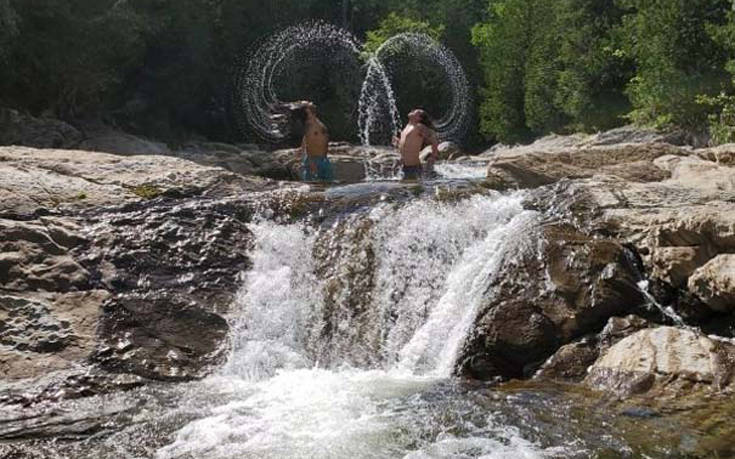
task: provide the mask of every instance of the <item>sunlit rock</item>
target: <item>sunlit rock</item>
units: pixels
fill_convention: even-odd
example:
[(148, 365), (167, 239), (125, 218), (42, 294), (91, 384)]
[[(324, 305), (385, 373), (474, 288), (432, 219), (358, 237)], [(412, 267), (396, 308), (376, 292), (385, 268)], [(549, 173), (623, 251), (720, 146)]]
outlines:
[(729, 342), (717, 341), (689, 330), (670, 327), (641, 330), (610, 347), (590, 369), (584, 382), (592, 387), (613, 391), (623, 395), (638, 394), (650, 392), (665, 393), (674, 393), (701, 388), (709, 388), (713, 391), (719, 391), (731, 386), (733, 379), (732, 365), (735, 360), (735, 345)]

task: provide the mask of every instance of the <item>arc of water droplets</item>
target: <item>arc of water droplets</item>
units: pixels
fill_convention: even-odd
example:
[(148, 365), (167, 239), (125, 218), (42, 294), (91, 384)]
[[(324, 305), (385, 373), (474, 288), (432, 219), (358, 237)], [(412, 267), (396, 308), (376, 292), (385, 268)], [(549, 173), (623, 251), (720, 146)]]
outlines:
[(359, 41), (348, 32), (326, 23), (316, 22), (303, 25), (291, 26), (267, 39), (249, 58), (248, 65), (240, 67), (239, 72), (235, 75), (234, 102), (235, 114), (245, 118), (238, 121), (245, 122), (267, 141), (277, 142), (285, 138), (290, 134), (275, 126), (272, 117), (281, 103), (273, 86), (273, 80), (286, 60), (299, 51), (307, 49), (313, 45), (337, 45), (358, 56), (360, 52)]
[[(450, 108), (434, 123), (440, 140), (461, 139), (468, 126), (470, 95), (469, 84), (460, 64), (450, 51), (427, 35), (415, 33), (403, 33), (388, 39), (367, 61), (367, 73), (362, 85), (358, 107), (358, 132), (362, 144), (370, 145), (375, 131), (392, 136), (398, 134), (400, 123), (396, 100), (384, 62), (392, 58), (390, 51), (403, 45), (402, 51), (408, 50), (413, 57), (428, 59), (445, 70), (452, 94)], [(273, 86), (273, 80), (283, 63), (297, 52), (313, 45), (337, 45), (359, 57), (361, 53), (361, 46), (358, 40), (347, 31), (326, 23), (317, 22), (287, 28), (269, 38), (250, 56), (248, 65), (242, 67), (235, 77), (235, 93), (233, 102), (236, 113), (267, 141), (278, 142), (288, 136), (287, 128), (280, 128), (274, 124), (272, 117), (281, 103)]]
[[(450, 85), (451, 97), (451, 104), (443, 115), (439, 118), (434, 120), (434, 126), (440, 140), (460, 140), (464, 135), (469, 125), (470, 107), (472, 99), (469, 83), (460, 63), (451, 51), (427, 35), (418, 33), (403, 33), (392, 37), (382, 44), (375, 53), (375, 58), (370, 60), (370, 66), (375, 65), (379, 67), (378, 74), (385, 75), (385, 65), (398, 50), (399, 53), (408, 52), (413, 58), (424, 58), (435, 64), (439, 65), (446, 73), (447, 80)], [(390, 115), (396, 122), (396, 128), (399, 122), (392, 89), (387, 81), (390, 97), (393, 103)], [(369, 129), (369, 124), (365, 127), (361, 126), (361, 133), (365, 129)], [(369, 143), (369, 137), (361, 139), (365, 143)]]

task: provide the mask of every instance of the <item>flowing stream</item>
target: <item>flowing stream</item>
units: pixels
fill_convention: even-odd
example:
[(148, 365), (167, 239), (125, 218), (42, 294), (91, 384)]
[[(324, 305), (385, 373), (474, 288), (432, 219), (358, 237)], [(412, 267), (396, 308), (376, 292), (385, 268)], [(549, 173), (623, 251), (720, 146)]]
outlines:
[[(241, 289), (230, 313), (230, 354), (226, 364), (205, 380), (179, 384), (151, 383), (134, 389), (40, 404), (27, 411), (18, 406), (0, 418), (0, 430), (11, 442), (0, 442), (0, 457), (193, 459), (198, 458), (509, 458), (712, 457), (713, 451), (730, 451), (732, 403), (725, 400), (702, 405), (690, 411), (667, 412), (665, 404), (651, 406), (622, 405), (579, 387), (540, 381), (497, 383), (464, 380), (452, 375), (480, 311), (493, 294), (493, 279), (524, 255), (540, 253), (538, 229), (547, 216), (523, 208), (524, 192), (505, 194), (475, 189), (467, 194), (462, 181), (445, 179), (416, 188), (392, 181), (356, 184), (325, 190), (331, 199), (363, 204), (339, 214), (288, 224), (264, 217), (248, 225), (252, 235), (251, 268), (243, 274)], [(459, 175), (473, 175), (465, 169), (447, 172)], [(14, 433), (24, 434), (14, 443)]]
[[(188, 424), (178, 432), (173, 443), (159, 450), (156, 457), (326, 457), (444, 457), (472, 452), (489, 457), (538, 457), (544, 452), (513, 429), (494, 422), (492, 413), (462, 427), (463, 435), (453, 435), (452, 414), (435, 411), (429, 399), (451, 384), (451, 372), (494, 274), (524, 246), (524, 236), (533, 231), (538, 215), (522, 209), (520, 196), (475, 196), (455, 204), (419, 199), (405, 206), (381, 205), (363, 217), (370, 228), (362, 238), (352, 238), (328, 228), (319, 232), (299, 224), (281, 225), (265, 220), (251, 225), (255, 238), (252, 269), (247, 275), (239, 300), (239, 311), (230, 362), (209, 384), (237, 386), (235, 398), (213, 409), (211, 415)], [(330, 342), (323, 343), (325, 322), (331, 321), (325, 308), (324, 292), (328, 281), (316, 275), (315, 245), (321, 242), (352, 245), (357, 259), (337, 261), (362, 263), (360, 249), (374, 252), (374, 287), (365, 293), (374, 314), (359, 317), (369, 323), (352, 323), (346, 314), (340, 318)], [(343, 355), (332, 355), (328, 363), (320, 362), (313, 352), (320, 344), (342, 348)], [(364, 369), (351, 364), (367, 352), (365, 342), (373, 343), (372, 365)], [(356, 346), (354, 350), (336, 343), (345, 333)], [(332, 314), (340, 315), (342, 304), (332, 304)], [(362, 330), (363, 337), (350, 333), (349, 329)], [(336, 297), (353, 294), (348, 289)], [(337, 276), (348, 275), (349, 268)]]

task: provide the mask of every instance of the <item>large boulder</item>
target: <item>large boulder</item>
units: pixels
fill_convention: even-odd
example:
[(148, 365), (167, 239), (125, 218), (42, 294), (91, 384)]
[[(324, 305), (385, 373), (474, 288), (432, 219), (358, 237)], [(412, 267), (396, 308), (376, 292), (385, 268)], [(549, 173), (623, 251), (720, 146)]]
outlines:
[(623, 317), (611, 317), (603, 329), (599, 334), (590, 334), (577, 341), (562, 346), (545, 362), (533, 377), (537, 379), (567, 382), (580, 382), (587, 376), (589, 367), (595, 363), (601, 354), (614, 344), (639, 330), (650, 327), (650, 323), (646, 320), (635, 315), (630, 315)]
[(725, 341), (717, 341), (689, 330), (671, 327), (661, 327), (642, 330), (626, 338), (609, 348), (590, 368), (585, 383), (591, 387), (615, 392), (621, 395), (628, 395), (645, 393), (664, 394), (675, 394), (703, 388), (719, 391), (731, 387), (735, 376), (735, 345)]
[(627, 314), (642, 305), (645, 300), (637, 285), (639, 271), (627, 249), (616, 242), (591, 238), (566, 225), (550, 225), (540, 228), (537, 234), (519, 235), (535, 240), (536, 250), (516, 252), (490, 288), (488, 302), (482, 309), (476, 322), (474, 335), (470, 338), (459, 366), (459, 373), (484, 379), (496, 376), (507, 377), (518, 377), (530, 374), (561, 346), (586, 334), (600, 331), (611, 316)]
[[(227, 171), (168, 156), (119, 156), (85, 151), (0, 147), (0, 180), (3, 184), (0, 206), (0, 336), (0, 370), (4, 371), (6, 381), (40, 377), (50, 371), (64, 372), (95, 365), (113, 372), (131, 373), (151, 379), (189, 379), (203, 376), (224, 357), (228, 326), (224, 317), (239, 287), (239, 274), (248, 267), (249, 232), (246, 225), (255, 209), (268, 201), (256, 193), (277, 187), (264, 179), (248, 178)], [(98, 377), (92, 385), (107, 387)]]
[(512, 149), (494, 154), (488, 166), (487, 176), (494, 188), (533, 188), (555, 183), (563, 179), (580, 179), (602, 174), (613, 176), (632, 182), (657, 182), (671, 177), (671, 172), (663, 169), (653, 163), (654, 159), (664, 156), (686, 155), (686, 150), (671, 145), (663, 144), (636, 144), (580, 149), (545, 150), (527, 151), (528, 146), (521, 151)]
[(735, 254), (720, 254), (705, 264), (694, 271), (688, 280), (688, 286), (691, 291), (715, 311), (724, 312), (735, 312)]
[[(464, 155), (464, 154), (459, 146), (453, 142), (449, 141), (445, 141), (438, 144), (438, 156), (437, 160), (451, 160), (456, 159)], [(432, 152), (432, 146), (427, 146), (421, 151), (420, 155), (421, 159), (425, 162), (429, 157)]]

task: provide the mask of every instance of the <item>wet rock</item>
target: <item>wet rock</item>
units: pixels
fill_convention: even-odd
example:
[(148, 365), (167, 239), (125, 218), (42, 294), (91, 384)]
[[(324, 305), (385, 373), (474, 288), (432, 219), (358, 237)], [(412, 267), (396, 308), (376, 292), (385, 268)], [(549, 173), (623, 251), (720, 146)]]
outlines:
[(551, 225), (542, 228), (540, 233), (527, 236), (538, 240), (536, 250), (515, 252), (515, 260), (509, 260), (491, 289), (488, 302), (479, 314), (474, 334), (468, 342), (458, 369), (459, 373), (482, 379), (498, 376), (515, 377), (529, 375), (562, 345), (569, 343), (586, 334), (600, 330), (611, 316), (626, 314), (644, 304), (644, 297), (636, 285), (638, 274), (637, 268), (627, 249), (612, 241), (592, 239), (567, 226)]
[(228, 326), (222, 315), (227, 313), (240, 284), (240, 274), (249, 267), (248, 253), (251, 234), (247, 226), (256, 205), (247, 199), (189, 199), (181, 201), (159, 200), (88, 215), (88, 235), (90, 243), (77, 254), (99, 285), (116, 293), (105, 305), (100, 322), (100, 350), (94, 359), (110, 370), (130, 372), (151, 378), (166, 379), (184, 379), (202, 376), (220, 359)]
[[(667, 178), (657, 181), (642, 181), (629, 179), (630, 175), (610, 174), (610, 168), (601, 167), (599, 173), (589, 177), (572, 180), (564, 179), (550, 186), (536, 189), (531, 196), (538, 196), (535, 207), (549, 209), (560, 218), (567, 219), (601, 237), (622, 240), (641, 257), (641, 273), (650, 280), (651, 292), (659, 304), (665, 307), (671, 307), (691, 325), (711, 324), (715, 313), (723, 313), (706, 306), (701, 298), (694, 291), (694, 285), (688, 282), (694, 274), (717, 255), (735, 253), (735, 189), (733, 185), (735, 169), (707, 160), (710, 150), (681, 150), (675, 154), (664, 154), (669, 147), (642, 145), (633, 150), (628, 146), (618, 148), (620, 155), (620, 166), (630, 170), (636, 167), (637, 162), (627, 162), (626, 158), (637, 158), (665, 173)], [(731, 323), (726, 317), (719, 317), (720, 322)], [(648, 156), (641, 160), (642, 152)]]
[(166, 156), (137, 156), (125, 157), (102, 153), (71, 150), (43, 150), (18, 147), (0, 147), (0, 180), (3, 184), (0, 194), (0, 215), (9, 218), (30, 219), (56, 212), (70, 212), (92, 207), (116, 205), (149, 199), (160, 196), (190, 196), (205, 193), (223, 195), (274, 188), (275, 184), (253, 177), (245, 177), (213, 167), (204, 167), (190, 161)]
[[(456, 159), (464, 155), (464, 154), (459, 146), (453, 142), (449, 141), (445, 141), (438, 144), (438, 156), (437, 160), (451, 160)], [(425, 162), (428, 158), (432, 151), (431, 145), (423, 149), (420, 154), (420, 158)]]
[(37, 378), (47, 371), (99, 365), (111, 371), (160, 379), (188, 379), (203, 376), (221, 359), (227, 328), (224, 317), (240, 284), (240, 273), (248, 267), (249, 232), (246, 225), (254, 211), (274, 200), (251, 193), (278, 186), (266, 180), (242, 177), (219, 168), (207, 167), (177, 158), (158, 156), (118, 156), (91, 152), (0, 147), (0, 176), (4, 194), (0, 204), (0, 288), (4, 293), (0, 302), (0, 367), (10, 379)]
[[(80, 368), (76, 366), (71, 368), (60, 370), (49, 368), (44, 373), (32, 378), (4, 381), (0, 385), (0, 405), (16, 405), (31, 406), (38, 403), (53, 401), (71, 400), (119, 391), (126, 391), (143, 385), (149, 381), (138, 375), (123, 373), (112, 374), (97, 368)], [(0, 416), (0, 425), (5, 420)]]
[(680, 132), (664, 132), (628, 125), (595, 134), (584, 139), (579, 145), (583, 147), (605, 146), (610, 145), (622, 144), (667, 143), (674, 145), (683, 145), (687, 144), (687, 138), (685, 134)]
[[(325, 280), (322, 326), (319, 343), (312, 344), (315, 360), (328, 364), (345, 362), (339, 361), (349, 355), (350, 364), (365, 367), (378, 363), (380, 343), (380, 314), (373, 306), (373, 292), (375, 287), (377, 260), (373, 249), (372, 231), (374, 223), (367, 215), (356, 214), (342, 219), (325, 231), (320, 232), (315, 244), (314, 253), (316, 262), (315, 271), (320, 278)], [(353, 325), (345, 328), (346, 322)]]
[(661, 143), (663, 144), (636, 144), (584, 149), (521, 151), (513, 149), (494, 154), (488, 166), (487, 176), (498, 183), (497, 187), (508, 188), (535, 188), (557, 182), (562, 179), (577, 179), (591, 177), (600, 174), (610, 175), (634, 182), (655, 182), (663, 180), (671, 176), (669, 172), (653, 164), (654, 159), (664, 156), (688, 154), (684, 149)]
[(51, 291), (64, 292), (87, 289), (89, 285), (89, 274), (69, 253), (70, 249), (84, 241), (77, 233), (79, 228), (73, 228), (74, 222), (67, 222), (65, 226), (51, 219), (43, 219), (37, 222), (25, 222), (0, 219), (0, 288), (11, 291)]
[(82, 133), (72, 126), (62, 121), (49, 118), (37, 118), (25, 113), (6, 108), (0, 108), (0, 145), (14, 145), (38, 148), (73, 148), (81, 142), (83, 137)]
[(535, 379), (542, 379), (569, 382), (581, 382), (587, 375), (588, 369), (608, 348), (624, 338), (640, 330), (650, 326), (649, 322), (642, 318), (634, 315), (630, 315), (623, 317), (611, 317), (603, 329), (599, 334), (586, 336), (579, 340), (561, 347), (545, 362), (534, 376)]
[(599, 352), (598, 343), (596, 337), (590, 337), (568, 344), (562, 346), (542, 365), (534, 376), (537, 379), (544, 379), (562, 381), (577, 382), (581, 381), (586, 377), (588, 368), (596, 361), (599, 356)]
[(671, 327), (642, 330), (622, 340), (608, 349), (589, 370), (585, 383), (594, 388), (611, 391), (624, 396), (647, 393), (673, 394), (705, 388), (720, 391), (732, 385), (733, 379), (733, 363), (735, 363), (735, 345), (724, 341), (717, 341), (689, 330)]
[(207, 311), (185, 296), (177, 296), (169, 293), (141, 295), (119, 295), (105, 303), (98, 333), (102, 343), (93, 359), (102, 364), (103, 368), (118, 372), (127, 372), (154, 379), (175, 380), (188, 380), (206, 375), (214, 364), (222, 363), (228, 327), (224, 317)]
[(50, 371), (71, 368), (86, 360), (93, 352), (97, 343), (96, 332), (103, 304), (110, 294), (102, 289), (90, 291), (65, 293), (5, 294), (0, 295), (0, 368), (5, 380), (12, 380), (42, 376)]
[(696, 270), (688, 280), (688, 286), (690, 290), (707, 304), (711, 308), (716, 311), (723, 312), (735, 312), (735, 255), (731, 254), (722, 254), (717, 256)]
[(260, 176), (278, 180), (287, 180), (292, 179), (289, 169), (277, 158), (271, 152), (265, 151), (254, 145), (235, 145), (216, 142), (188, 142), (172, 153), (175, 157), (183, 158), (204, 166), (217, 167), (242, 175)]
[[(78, 251), (78, 258), (92, 273), (101, 286), (118, 291), (146, 290), (170, 288), (189, 292), (194, 297), (206, 301), (218, 300), (226, 302), (237, 289), (239, 273), (248, 267), (247, 252), (250, 246), (250, 233), (247, 226), (256, 205), (247, 199), (216, 199), (156, 200), (119, 208), (113, 208), (87, 214), (86, 232), (90, 243)], [(229, 292), (224, 300), (218, 296), (223, 292)]]

